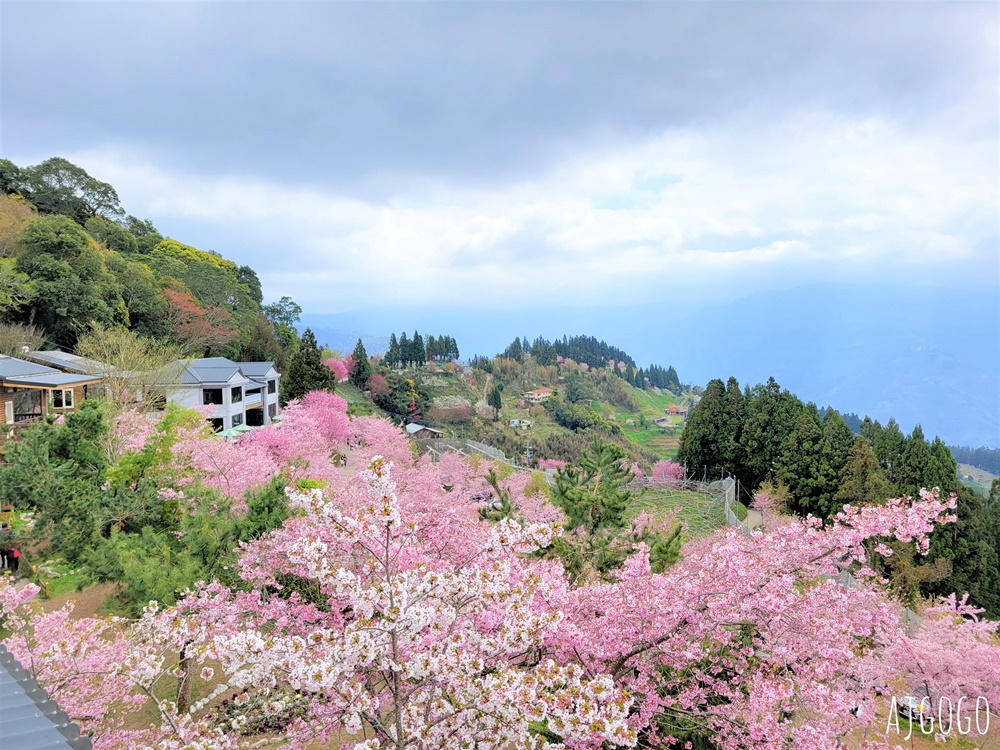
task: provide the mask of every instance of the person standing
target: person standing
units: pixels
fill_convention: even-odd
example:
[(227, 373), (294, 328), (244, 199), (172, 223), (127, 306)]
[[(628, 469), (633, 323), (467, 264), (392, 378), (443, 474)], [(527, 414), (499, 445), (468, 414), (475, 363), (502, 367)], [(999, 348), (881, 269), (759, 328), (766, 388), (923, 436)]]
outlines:
[(16, 572), (17, 566), (17, 559), (14, 555), (14, 538), (16, 534), (6, 521), (0, 524), (0, 562), (4, 568), (12, 570), (12, 572)]

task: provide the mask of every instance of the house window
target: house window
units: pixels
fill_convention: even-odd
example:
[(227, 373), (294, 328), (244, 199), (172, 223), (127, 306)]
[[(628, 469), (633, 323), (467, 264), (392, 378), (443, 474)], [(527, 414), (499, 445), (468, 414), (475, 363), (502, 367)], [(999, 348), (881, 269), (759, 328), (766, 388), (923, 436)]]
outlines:
[(211, 423), (213, 432), (218, 432), (224, 429), (224, 420), (221, 418), (213, 418), (208, 421)]
[(13, 400), (15, 416), (15, 421), (21, 421), (39, 416), (41, 416), (42, 411), (41, 407), (42, 405), (41, 392), (37, 390), (15, 390), (13, 396)]
[(203, 405), (220, 405), (223, 403), (222, 398), (222, 388), (213, 388), (211, 389), (203, 389)]
[(231, 420), (232, 422), (232, 426), (235, 427), (243, 424), (243, 416), (244, 415), (240, 414), (233, 415)]
[(276, 391), (276, 380), (269, 380), (267, 384), (267, 392), (270, 394), (274, 394)]
[(269, 418), (274, 418), (277, 413), (277, 405), (272, 403), (273, 404), (268, 404), (268, 412)]
[(54, 389), (52, 392), (52, 404), (54, 408), (73, 408), (74, 404), (73, 393), (73, 389)]
[(243, 392), (242, 387), (232, 387), (231, 390), (231, 403), (235, 403), (242, 402), (243, 398)]

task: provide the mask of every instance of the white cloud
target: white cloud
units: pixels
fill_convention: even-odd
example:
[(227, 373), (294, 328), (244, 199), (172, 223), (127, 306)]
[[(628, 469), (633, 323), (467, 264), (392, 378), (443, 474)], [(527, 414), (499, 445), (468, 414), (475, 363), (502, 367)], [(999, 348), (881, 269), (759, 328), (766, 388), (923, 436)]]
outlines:
[(671, 131), (646, 141), (580, 155), (533, 179), (486, 188), (444, 183), (434, 175), (402, 175), (381, 200), (355, 198), (318, 189), (271, 184), (250, 176), (203, 176), (180, 173), (114, 147), (69, 156), (93, 174), (116, 185), (128, 210), (174, 228), (178, 239), (199, 245), (199, 227), (233, 240), (211, 244), (224, 255), (259, 269), (269, 297), (288, 294), (314, 311), (431, 301), (481, 304), (549, 301), (556, 304), (603, 296), (612, 287), (640, 295), (682, 277), (692, 286), (750, 280), (762, 288), (823, 279), (839, 273), (875, 278), (958, 262), (990, 267), (983, 248), (996, 246), (999, 195), (997, 138), (908, 131), (890, 121), (809, 112), (776, 123), (737, 118), (703, 131)]

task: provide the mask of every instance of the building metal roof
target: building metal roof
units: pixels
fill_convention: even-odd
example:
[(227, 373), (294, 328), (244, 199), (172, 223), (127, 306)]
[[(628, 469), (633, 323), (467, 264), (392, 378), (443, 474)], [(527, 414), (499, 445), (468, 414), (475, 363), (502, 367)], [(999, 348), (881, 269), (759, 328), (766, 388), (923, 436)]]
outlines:
[(410, 423), (405, 426), (406, 432), (411, 435), (415, 434), (421, 431), (427, 431), (439, 434), (443, 434), (443, 432), (427, 426), (414, 423)]
[(92, 750), (92, 744), (89, 738), (81, 734), (78, 727), (4, 646), (0, 644), (0, 746), (5, 750)]
[(5, 384), (44, 388), (59, 387), (94, 382), (98, 382), (101, 378), (91, 375), (70, 374), (51, 367), (3, 355), (0, 355), (0, 380)]
[(100, 382), (101, 378), (97, 376), (55, 372), (56, 373), (16, 377), (7, 377), (3, 378), (4, 383), (11, 385), (44, 388), (59, 388), (76, 385)]
[(55, 350), (29, 351), (25, 356), (32, 361), (51, 366), (63, 371), (84, 374), (97, 375), (104, 372), (108, 369), (103, 363), (71, 353)]
[(273, 362), (236, 362), (220, 356), (193, 360), (189, 362), (181, 375), (180, 380), (182, 384), (192, 385), (229, 383), (233, 377), (237, 375), (246, 380), (263, 377), (273, 366)]
[(0, 354), (0, 379), (5, 380), (10, 377), (44, 374), (49, 374), (59, 372), (53, 368)]
[(266, 377), (271, 370), (276, 369), (273, 362), (242, 362), (238, 364), (246, 376), (252, 379)]
[(220, 357), (197, 359), (189, 362), (181, 374), (180, 383), (195, 385), (210, 383), (227, 383), (235, 376), (246, 379), (238, 364), (226, 358)]

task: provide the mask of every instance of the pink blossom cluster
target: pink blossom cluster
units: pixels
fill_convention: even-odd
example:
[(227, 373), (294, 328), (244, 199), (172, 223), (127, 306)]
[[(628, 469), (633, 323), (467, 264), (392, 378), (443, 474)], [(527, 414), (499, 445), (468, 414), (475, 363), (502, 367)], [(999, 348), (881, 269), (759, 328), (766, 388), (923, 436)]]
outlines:
[(686, 473), (685, 467), (670, 460), (662, 460), (655, 463), (652, 468), (649, 478), (650, 484), (663, 485), (671, 481), (684, 480)]
[(554, 459), (538, 459), (538, 468), (544, 470), (551, 469), (564, 469), (566, 465), (565, 461)]
[(343, 382), (347, 380), (350, 374), (347, 364), (342, 360), (334, 358), (330, 358), (323, 361), (323, 364), (329, 368), (334, 374), (338, 382)]
[[(488, 465), (456, 455), (417, 457), (400, 429), (375, 417), (348, 418), (343, 398), (315, 392), (290, 405), (280, 426), (260, 429), (231, 443), (191, 431), (178, 440), (173, 461), (232, 496), (283, 471), (289, 478), (288, 499), (295, 512), (282, 527), (243, 547), (237, 572), (244, 584), (232, 590), (216, 582), (200, 583), (172, 608), (151, 604), (138, 621), (73, 617), (71, 607), (44, 615), (29, 604), (34, 586), (19, 590), (0, 579), (0, 619), (9, 635), (4, 642), (92, 737), (96, 748), (231, 748), (248, 744), (247, 705), (266, 705), (288, 748), (299, 750), (335, 741), (353, 749), (477, 747), (484, 750), (680, 746), (682, 732), (709, 739), (722, 750), (841, 748), (846, 735), (860, 736), (874, 715), (878, 692), (893, 681), (928, 685), (940, 693), (983, 694), (1000, 706), (1000, 654), (996, 626), (957, 596), (925, 609), (922, 624), (909, 635), (901, 622), (901, 608), (866, 570), (869, 546), (894, 539), (913, 541), (922, 549), (935, 525), (953, 520), (954, 500), (932, 491), (870, 507), (847, 507), (828, 524), (787, 518), (749, 536), (725, 530), (684, 545), (681, 560), (658, 575), (651, 572), (648, 548), (642, 543), (611, 577), (586, 576), (572, 584), (557, 556), (538, 553), (559, 542), (564, 516), (542, 493), (527, 494), (531, 475), (521, 471), (488, 483)], [(478, 511), (499, 492), (510, 499), (514, 515), (491, 523)], [(636, 517), (634, 532), (670, 530), (676, 517)], [(125, 720), (134, 711), (148, 711), (159, 720), (142, 730)], [(682, 466), (659, 461), (652, 477), (684, 476)], [(177, 681), (194, 680), (193, 701), (181, 700)], [(850, 570), (862, 574), (851, 589), (838, 582)], [(297, 479), (324, 479), (322, 490)], [(292, 712), (284, 696), (298, 696)]]

